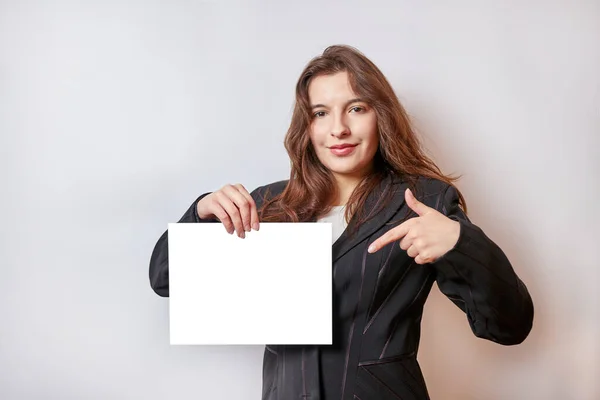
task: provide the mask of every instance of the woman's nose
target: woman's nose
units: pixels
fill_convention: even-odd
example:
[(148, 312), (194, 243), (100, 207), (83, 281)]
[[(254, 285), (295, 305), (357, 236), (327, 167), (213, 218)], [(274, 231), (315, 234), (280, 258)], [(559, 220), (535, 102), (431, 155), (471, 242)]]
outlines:
[(335, 137), (342, 137), (346, 136), (350, 134), (350, 131), (348, 126), (342, 117), (338, 117), (336, 119), (335, 117), (333, 124), (331, 128), (331, 135)]

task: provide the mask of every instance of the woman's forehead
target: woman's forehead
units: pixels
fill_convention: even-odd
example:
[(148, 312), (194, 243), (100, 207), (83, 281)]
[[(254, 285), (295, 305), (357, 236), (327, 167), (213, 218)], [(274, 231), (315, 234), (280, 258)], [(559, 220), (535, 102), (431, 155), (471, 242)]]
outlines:
[(360, 96), (353, 90), (347, 72), (340, 72), (329, 75), (321, 75), (313, 78), (310, 83), (308, 89), (309, 98), (311, 105), (322, 104), (328, 104), (345, 103), (352, 99), (356, 99)]

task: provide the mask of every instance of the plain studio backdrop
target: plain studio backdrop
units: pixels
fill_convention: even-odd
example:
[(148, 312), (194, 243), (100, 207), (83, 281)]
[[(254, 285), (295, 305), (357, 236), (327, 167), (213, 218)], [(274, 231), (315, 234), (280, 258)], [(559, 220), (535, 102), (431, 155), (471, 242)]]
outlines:
[(2, 226), (0, 280), (0, 399), (186, 399), (247, 400), (260, 398), (263, 346), (212, 347), (168, 345), (168, 299), (158, 297), (149, 287), (148, 266), (152, 249), (169, 222), (176, 222), (198, 195), (238, 181), (249, 189), (288, 177), (289, 163), (282, 143), (291, 115), (296, 80), (306, 63), (330, 44), (347, 43), (360, 49), (382, 69), (415, 122), (427, 149), (445, 173), (463, 174), (458, 184), (466, 197), (471, 219), (502, 247), (531, 292), (536, 308), (534, 330), (522, 346), (504, 347), (474, 337), (462, 312), (434, 288), (426, 306), (419, 359), (433, 399), (446, 400), (555, 399), (598, 400), (600, 316), (598, 286), (598, 210), (600, 171), (600, 3), (589, 1), (431, 1), (345, 2), (329, 6), (314, 2), (223, 2), (161, 1), (141, 2), (7, 1), (0, 1), (0, 157), (3, 191), (0, 197)]

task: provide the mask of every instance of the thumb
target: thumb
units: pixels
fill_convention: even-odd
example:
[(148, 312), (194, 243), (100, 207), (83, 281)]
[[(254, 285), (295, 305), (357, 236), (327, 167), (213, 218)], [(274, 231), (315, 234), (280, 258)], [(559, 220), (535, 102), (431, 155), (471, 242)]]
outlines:
[(431, 208), (422, 203), (416, 199), (412, 192), (408, 187), (405, 192), (405, 199), (408, 206), (420, 216), (427, 214), (431, 209)]

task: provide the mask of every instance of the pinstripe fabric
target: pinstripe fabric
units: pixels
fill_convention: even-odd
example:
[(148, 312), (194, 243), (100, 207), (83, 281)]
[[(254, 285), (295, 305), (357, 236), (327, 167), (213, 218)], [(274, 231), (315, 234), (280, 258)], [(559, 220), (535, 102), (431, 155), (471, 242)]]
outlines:
[[(397, 225), (412, 212), (404, 203), (404, 191), (407, 185), (397, 178), (388, 178), (369, 196), (366, 206), (368, 212), (373, 211), (385, 192), (393, 196), (392, 204), (359, 227), (355, 236), (347, 234), (354, 221), (333, 245), (333, 346), (266, 346), (263, 364), (263, 400), (290, 400), (295, 399), (324, 400), (427, 400), (429, 396), (417, 359), (423, 307), (434, 281), (449, 299), (464, 311), (471, 328), (476, 336), (505, 345), (518, 344), (526, 338), (532, 326), (533, 304), (526, 287), (516, 274), (502, 250), (465, 216), (458, 206), (458, 195), (453, 187), (433, 179), (420, 179), (415, 193), (418, 199), (460, 223), (460, 235), (455, 247), (435, 262), (419, 266), (394, 242), (374, 254), (367, 254), (368, 245), (384, 233)], [(168, 297), (168, 270), (167, 239), (165, 231), (154, 248), (150, 264), (150, 283), (157, 294)], [(267, 191), (272, 195), (282, 191), (288, 181), (281, 181), (257, 189), (251, 194), (260, 208)], [(199, 197), (183, 216), (180, 222), (202, 222), (194, 212)]]

